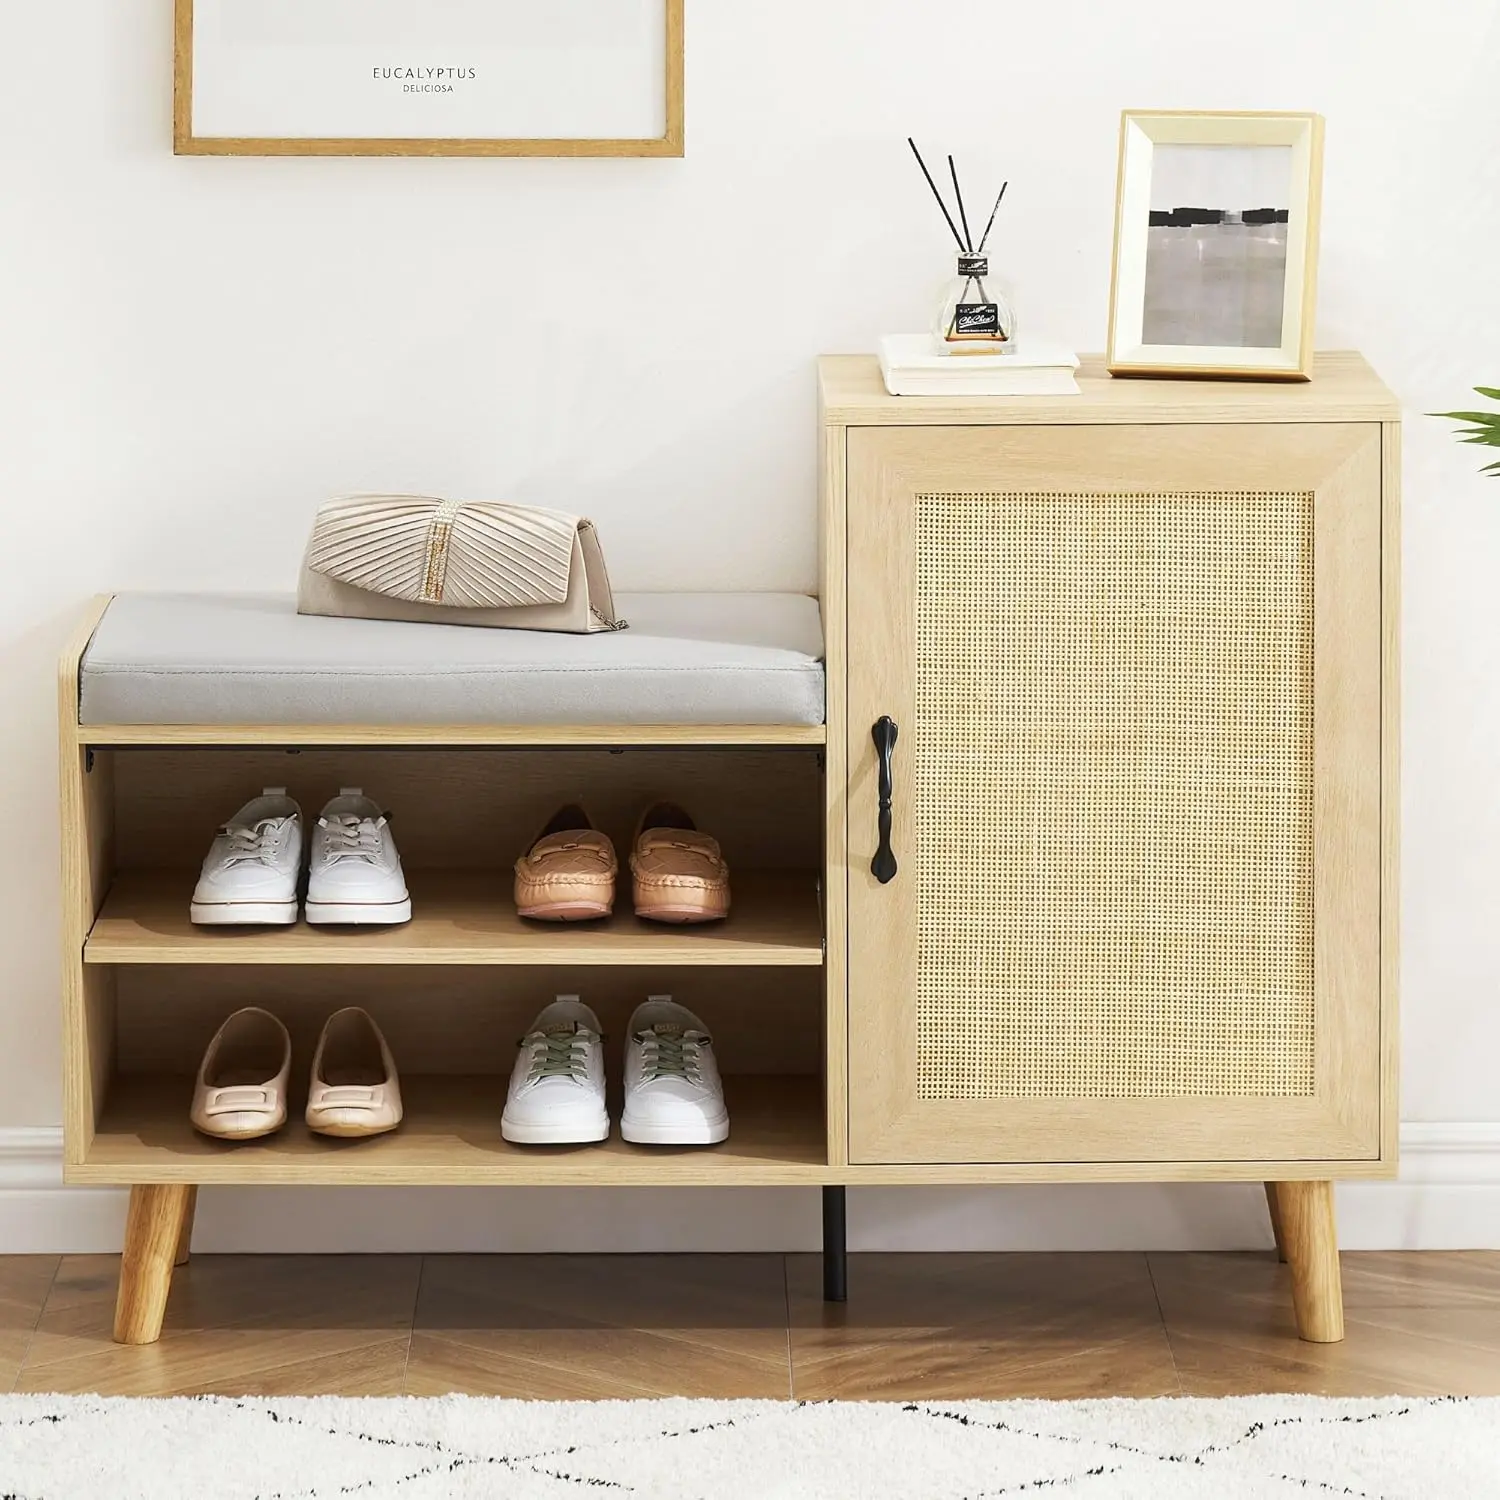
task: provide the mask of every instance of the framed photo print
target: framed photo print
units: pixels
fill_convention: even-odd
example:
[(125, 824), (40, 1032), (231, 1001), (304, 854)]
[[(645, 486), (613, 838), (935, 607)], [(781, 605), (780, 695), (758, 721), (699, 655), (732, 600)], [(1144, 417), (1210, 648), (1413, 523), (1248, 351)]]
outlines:
[(174, 150), (199, 155), (682, 156), (684, 149), (684, 0), (176, 0)]
[(1316, 113), (1126, 112), (1122, 116), (1108, 358), (1112, 374), (1307, 379), (1311, 377), (1321, 186), (1323, 121)]

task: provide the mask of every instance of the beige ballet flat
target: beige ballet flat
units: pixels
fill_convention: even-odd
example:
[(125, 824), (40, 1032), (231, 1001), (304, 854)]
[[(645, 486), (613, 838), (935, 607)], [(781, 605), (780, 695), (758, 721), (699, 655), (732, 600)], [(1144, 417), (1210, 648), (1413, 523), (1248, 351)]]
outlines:
[(730, 910), (729, 870), (716, 839), (698, 830), (692, 818), (681, 808), (666, 802), (649, 807), (638, 823), (631, 860), (635, 912), (642, 919), (672, 923), (698, 923), (724, 919)]
[(610, 838), (593, 828), (587, 813), (577, 805), (561, 808), (537, 837), (529, 851), (515, 865), (514, 897), (519, 916), (543, 921), (578, 921), (608, 917), (613, 911), (618, 863)]
[(311, 1132), (341, 1138), (361, 1138), (389, 1132), (401, 1125), (403, 1110), (398, 1076), (393, 1057), (379, 1028), (363, 1009), (351, 1006), (334, 1014), (324, 1026), (314, 1057), (305, 1118)]
[(190, 1116), (193, 1126), (206, 1135), (224, 1140), (243, 1141), (267, 1136), (280, 1129), (287, 1119), (287, 1090), (291, 1061), (291, 1042), (282, 1022), (263, 1009), (252, 1007), (235, 1012), (221, 1027), (206, 1050), (196, 1081)]

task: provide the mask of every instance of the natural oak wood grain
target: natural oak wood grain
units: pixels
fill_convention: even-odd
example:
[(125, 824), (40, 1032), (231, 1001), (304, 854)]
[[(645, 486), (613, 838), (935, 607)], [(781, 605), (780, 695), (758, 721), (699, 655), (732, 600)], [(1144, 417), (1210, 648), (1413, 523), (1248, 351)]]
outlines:
[(1344, 1338), (1344, 1314), (1332, 1183), (1325, 1181), (1274, 1184), (1281, 1222), (1286, 1259), (1291, 1271), (1294, 1308), (1299, 1336), (1310, 1343), (1336, 1343)]
[(114, 1341), (128, 1345), (151, 1344), (159, 1338), (175, 1265), (187, 1222), (192, 1188), (181, 1185), (139, 1185), (132, 1186), (114, 1324)]
[[(810, 1077), (730, 1077), (724, 1082), (732, 1133), (724, 1145), (706, 1148), (664, 1148), (627, 1145), (615, 1132), (606, 1143), (576, 1147), (520, 1147), (504, 1141), (500, 1133), (504, 1078), (402, 1076), (405, 1123), (395, 1134), (349, 1143), (310, 1135), (298, 1116), (273, 1138), (235, 1145), (213, 1141), (195, 1132), (187, 1119), (192, 1080), (182, 1077), (118, 1077), (87, 1160), (67, 1173), (74, 1183), (446, 1186), (517, 1185), (771, 1185), (821, 1182), (826, 1174), (821, 1089)], [(157, 1244), (143, 1226), (142, 1244)], [(176, 1250), (175, 1228), (166, 1256)]]
[(239, 156), (589, 157), (682, 157), (685, 150), (685, 0), (666, 0), (666, 64), (665, 131), (662, 137), (645, 139), (529, 138), (518, 139), (350, 138), (254, 138), (198, 137), (193, 134), (193, 0), (175, 0), (174, 149), (178, 155)]
[(84, 956), (87, 964), (378, 965), (442, 965), (819, 966), (824, 959), (816, 874), (734, 872), (733, 909), (725, 921), (682, 928), (643, 921), (630, 912), (628, 890), (615, 915), (596, 923), (533, 923), (516, 916), (508, 872), (408, 872), (414, 918), (404, 926), (367, 930), (297, 925), (265, 928), (194, 927), (187, 912), (195, 871), (125, 871), (117, 879), (87, 941)]
[(407, 1375), (407, 1393), (434, 1396), (454, 1392), (529, 1399), (646, 1399), (711, 1391), (722, 1397), (787, 1399), (791, 1393), (783, 1267), (780, 1256), (612, 1256), (432, 1256), (425, 1261)]
[(1331, 1133), (1318, 1138), (1326, 1155), (1382, 1156), (1381, 1102), (1389, 1077), (1382, 1071), (1381, 754), (1382, 735), (1381, 478), (1380, 429), (1360, 427), (1343, 430), (1360, 434), (1338, 464), (1316, 478), (1314, 509), (1314, 579), (1313, 874), (1316, 1065), (1320, 1102), (1332, 1113), (1344, 1140)]
[(114, 872), (113, 761), (90, 753), (73, 738), (78, 714), (80, 662), (112, 596), (93, 597), (63, 651), (58, 675), (63, 1067), (63, 1106), (67, 1154), (76, 1157), (87, 1144), (112, 1064), (113, 1020), (113, 982), (106, 976), (88, 977), (81, 968), (82, 946)]
[(345, 1144), (310, 1137), (296, 1120), (275, 1138), (234, 1147), (198, 1137), (187, 1121), (190, 1076), (119, 1075), (86, 1161), (67, 1170), (68, 1182), (93, 1185), (144, 1182), (388, 1185), (703, 1185), (944, 1185), (1094, 1181), (1256, 1181), (1270, 1170), (1283, 1180), (1295, 1175), (1358, 1175), (1358, 1168), (1330, 1162), (1084, 1162), (828, 1165), (820, 1079), (802, 1075), (731, 1076), (726, 1085), (732, 1120), (732, 1138), (721, 1147), (677, 1151), (628, 1146), (616, 1137), (599, 1146), (542, 1149), (511, 1147), (498, 1136), (505, 1077), (498, 1071), (487, 1075), (402, 1075), (408, 1116), (400, 1133), (374, 1141)]
[(1317, 354), (1311, 382), (1293, 385), (1277, 382), (1197, 380), (1122, 380), (1110, 378), (1101, 355), (1083, 355), (1079, 376), (1080, 395), (1063, 397), (892, 397), (886, 392), (877, 359), (866, 355), (825, 356), (819, 364), (826, 421), (851, 427), (938, 426), (943, 427), (1097, 425), (1394, 422), (1400, 419), (1400, 403), (1358, 353), (1342, 351)]
[(1381, 1116), (1382, 1156), (1395, 1164), (1399, 1156), (1400, 1100), (1400, 1042), (1399, 1019), (1401, 908), (1400, 852), (1401, 846), (1401, 681), (1402, 429), (1399, 422), (1389, 421), (1382, 428), (1381, 657), (1382, 689), (1381, 724), (1381, 924), (1380, 949), (1382, 1093)]
[(847, 634), (846, 502), (847, 436), (844, 429), (824, 422), (820, 429), (822, 472), (820, 491), (820, 602), (825, 643), (825, 717), (828, 735), (825, 756), (823, 825), (825, 966), (826, 992), (825, 1061), (828, 1158), (833, 1166), (848, 1162), (848, 953), (847, 816), (847, 684), (849, 657)]

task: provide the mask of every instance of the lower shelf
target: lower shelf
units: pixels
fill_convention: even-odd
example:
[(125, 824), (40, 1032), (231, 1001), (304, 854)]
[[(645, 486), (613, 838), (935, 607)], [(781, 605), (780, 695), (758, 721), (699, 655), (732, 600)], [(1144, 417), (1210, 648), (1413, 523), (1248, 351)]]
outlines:
[(399, 1132), (365, 1141), (343, 1142), (311, 1135), (297, 1118), (267, 1140), (237, 1145), (217, 1143), (198, 1134), (187, 1119), (192, 1083), (183, 1077), (127, 1076), (116, 1078), (86, 1161), (67, 1170), (66, 1179), (73, 1184), (223, 1184), (472, 1186), (493, 1185), (649, 1185), (724, 1186), (820, 1183), (828, 1178), (821, 1080), (804, 1076), (743, 1076), (726, 1079), (725, 1092), (731, 1115), (731, 1138), (721, 1146), (692, 1148), (638, 1147), (620, 1141), (617, 1124), (609, 1142), (589, 1146), (536, 1148), (510, 1145), (499, 1134), (507, 1079), (501, 1075), (403, 1077), (406, 1120)]

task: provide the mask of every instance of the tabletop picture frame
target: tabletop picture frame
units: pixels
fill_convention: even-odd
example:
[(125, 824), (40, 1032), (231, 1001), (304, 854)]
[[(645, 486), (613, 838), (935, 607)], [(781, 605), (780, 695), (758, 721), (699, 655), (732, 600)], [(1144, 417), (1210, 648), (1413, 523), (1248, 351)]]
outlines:
[(1305, 380), (1311, 379), (1322, 176), (1323, 120), (1317, 113), (1128, 111), (1122, 113), (1107, 364), (1112, 374)]
[(684, 0), (429, 0), (175, 0), (174, 149), (179, 156), (680, 157), (685, 152)]

